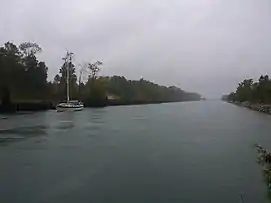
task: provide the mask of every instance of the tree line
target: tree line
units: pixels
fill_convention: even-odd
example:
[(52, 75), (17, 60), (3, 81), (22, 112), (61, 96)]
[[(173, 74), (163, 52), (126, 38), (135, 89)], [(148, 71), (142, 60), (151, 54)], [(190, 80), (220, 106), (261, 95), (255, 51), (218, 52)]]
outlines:
[[(26, 101), (30, 102), (39, 101), (46, 101), (56, 103), (66, 99), (67, 68), (70, 76), (70, 93), (71, 99), (75, 99), (83, 101), (88, 106), (102, 106), (107, 105), (109, 101), (119, 102), (124, 104), (162, 102), (169, 102), (195, 100), (200, 100), (200, 95), (196, 93), (188, 93), (175, 86), (167, 87), (156, 84), (143, 79), (137, 80), (128, 80), (124, 77), (119, 76), (107, 77), (98, 76), (102, 62), (98, 61), (94, 63), (89, 63), (83, 64), (80, 68), (79, 75), (76, 75), (75, 65), (72, 63), (67, 66), (66, 62), (63, 63), (53, 81), (48, 81), (48, 68), (45, 62), (38, 60), (37, 55), (43, 50), (37, 43), (26, 42), (22, 43), (18, 46), (10, 42), (6, 42), (0, 49), (0, 99), (2, 104), (13, 102), (17, 102)], [(82, 81), (82, 75), (87, 74), (87, 81)]]
[(228, 95), (223, 96), (222, 99), (225, 100), (240, 102), (249, 102), (253, 103), (270, 104), (271, 102), (271, 80), (268, 75), (261, 75), (257, 82), (252, 79), (246, 79), (239, 83), (237, 88), (235, 92), (232, 92)]

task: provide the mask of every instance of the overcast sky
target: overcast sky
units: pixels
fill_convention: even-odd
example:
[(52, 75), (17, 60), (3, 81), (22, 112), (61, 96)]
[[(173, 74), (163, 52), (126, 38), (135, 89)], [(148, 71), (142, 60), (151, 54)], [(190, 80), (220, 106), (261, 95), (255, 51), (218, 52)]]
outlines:
[(136, 79), (143, 78), (163, 85), (176, 85), (187, 91), (195, 91), (207, 97), (218, 97), (222, 94), (234, 90), (239, 81), (247, 77), (257, 78), (261, 74), (271, 74), (271, 0), (265, 0), (116, 0), (78, 0), (74, 1), (68, 0), (0, 0), (0, 44), (10, 41), (18, 44), (24, 41), (32, 41), (38, 43), (43, 49), (43, 53), (38, 57), (45, 61), (49, 69), (49, 80), (54, 77), (62, 63), (61, 58), (65, 55), (65, 48), (77, 54), (75, 64), (90, 61), (100, 60), (104, 62), (102, 75), (122, 75), (130, 79)]

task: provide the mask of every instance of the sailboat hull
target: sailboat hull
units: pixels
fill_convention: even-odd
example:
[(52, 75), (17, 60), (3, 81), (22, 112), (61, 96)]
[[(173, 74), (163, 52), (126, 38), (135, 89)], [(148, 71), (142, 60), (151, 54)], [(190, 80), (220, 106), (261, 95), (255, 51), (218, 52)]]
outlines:
[(57, 112), (68, 112), (77, 111), (81, 111), (85, 108), (83, 107), (56, 107)]
[(84, 109), (84, 105), (82, 104), (80, 104), (76, 102), (77, 103), (62, 103), (56, 106), (56, 108), (57, 112), (61, 112), (74, 111), (80, 111)]

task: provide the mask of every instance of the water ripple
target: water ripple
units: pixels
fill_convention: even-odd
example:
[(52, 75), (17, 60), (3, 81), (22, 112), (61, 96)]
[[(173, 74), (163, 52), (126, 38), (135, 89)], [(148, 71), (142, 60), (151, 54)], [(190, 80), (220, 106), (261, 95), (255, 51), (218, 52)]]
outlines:
[(0, 129), (0, 143), (7, 143), (11, 142), (18, 141), (31, 137), (39, 136), (43, 136), (47, 135), (47, 126), (41, 125), (37, 125), (35, 126), (27, 126), (11, 128), (4, 129)]

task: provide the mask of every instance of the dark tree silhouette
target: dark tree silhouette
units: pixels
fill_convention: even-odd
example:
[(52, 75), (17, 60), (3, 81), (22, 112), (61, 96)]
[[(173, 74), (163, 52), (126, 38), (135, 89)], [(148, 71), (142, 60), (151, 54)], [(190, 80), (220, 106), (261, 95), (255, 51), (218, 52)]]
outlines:
[[(36, 55), (42, 51), (41, 47), (37, 43), (25, 42), (19, 45), (19, 48), (11, 42), (7, 42), (0, 49), (0, 103), (2, 104), (27, 102), (28, 103), (48, 101), (56, 103), (62, 100), (66, 99), (67, 71), (67, 66), (69, 71), (69, 86), (72, 99), (79, 99), (84, 101), (88, 106), (103, 106), (109, 103), (107, 102), (112, 99), (117, 103), (124, 104), (162, 102), (171, 102), (191, 100), (200, 100), (200, 95), (193, 93), (188, 93), (177, 87), (168, 87), (159, 85), (143, 79), (137, 80), (128, 80), (124, 77), (119, 76), (107, 77), (99, 77), (100, 68), (103, 63), (99, 60), (94, 63), (86, 63), (84, 67), (80, 72), (79, 83), (77, 81), (76, 68), (73, 63), (67, 64), (66, 59), (52, 82), (47, 81), (47, 74), (48, 68), (44, 61), (39, 61)], [(257, 88), (260, 88), (261, 92), (270, 91), (270, 82), (268, 78), (262, 77)], [(88, 81), (82, 81), (81, 77), (83, 73), (88, 73)], [(250, 84), (243, 85), (250, 88)], [(262, 96), (263, 101), (268, 98)]]
[(230, 93), (226, 99), (230, 101), (247, 102), (255, 103), (270, 104), (271, 102), (271, 80), (270, 80), (268, 75), (262, 76), (264, 75), (260, 76), (259, 80), (255, 82), (251, 79), (246, 79), (240, 83), (239, 84), (235, 92)]

